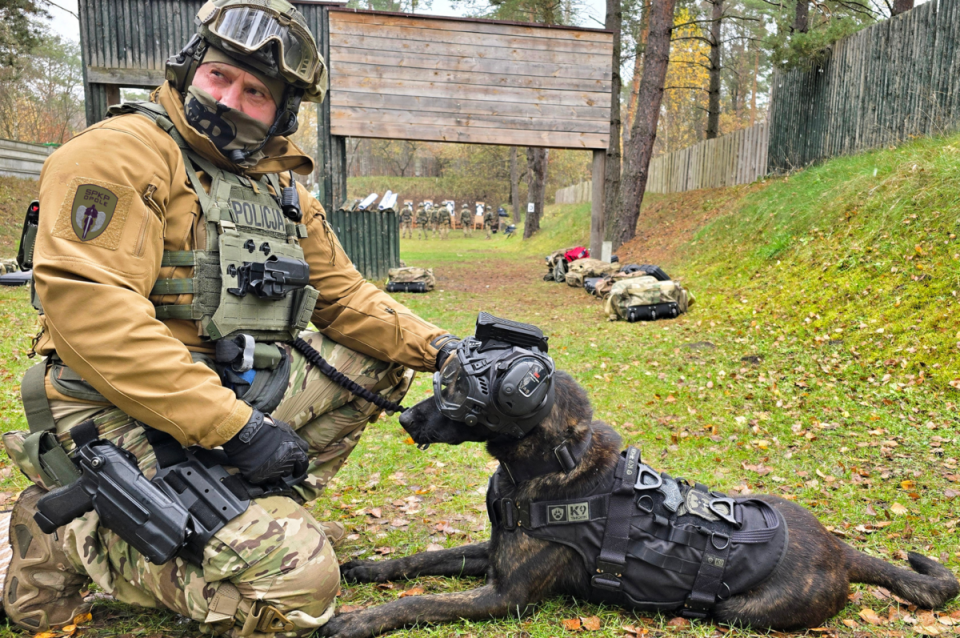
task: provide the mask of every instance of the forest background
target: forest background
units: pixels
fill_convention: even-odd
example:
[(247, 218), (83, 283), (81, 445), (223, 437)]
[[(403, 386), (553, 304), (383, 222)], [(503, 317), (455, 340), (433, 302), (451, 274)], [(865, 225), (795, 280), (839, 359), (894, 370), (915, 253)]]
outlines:
[[(608, 150), (606, 194), (607, 235), (618, 244), (631, 238), (636, 224), (628, 215), (623, 236), (616, 237), (618, 219), (624, 209), (638, 208), (644, 185), (626, 203), (621, 188), (638, 185), (637, 174), (627, 171), (630, 146), (648, 145), (647, 156), (672, 152), (765, 120), (775, 71), (814, 63), (835, 41), (872, 24), (911, 9), (915, 0), (606, 0), (606, 23), (600, 25), (584, 0), (444, 0), (461, 16), (550, 24), (591, 26), (615, 31), (611, 137), (619, 142)], [(399, 190), (402, 198), (477, 200), (507, 207), (520, 222), (528, 201), (551, 202), (556, 189), (590, 179), (591, 153), (586, 151), (449, 144), (351, 138), (347, 142), (347, 174), (355, 183)], [(48, 10), (65, 8), (50, 0), (0, 0), (0, 138), (60, 145), (85, 127), (79, 44), (54, 33), (45, 20)], [(639, 91), (651, 44), (651, 17), (658, 7), (670, 22), (666, 30), (668, 61), (665, 74), (650, 86), (662, 94), (658, 104), (641, 97)], [(432, 0), (350, 0), (349, 7), (418, 13), (430, 9)], [(301, 128), (294, 140), (309, 154), (317, 153), (317, 114), (314, 104), (301, 109)], [(654, 128), (644, 132), (636, 114), (646, 113)], [(124, 91), (124, 99), (143, 99), (143, 91)], [(316, 187), (318, 174), (304, 177), (307, 187)], [(537, 220), (527, 220), (526, 236), (536, 231)], [(402, 179), (355, 180), (377, 176)]]

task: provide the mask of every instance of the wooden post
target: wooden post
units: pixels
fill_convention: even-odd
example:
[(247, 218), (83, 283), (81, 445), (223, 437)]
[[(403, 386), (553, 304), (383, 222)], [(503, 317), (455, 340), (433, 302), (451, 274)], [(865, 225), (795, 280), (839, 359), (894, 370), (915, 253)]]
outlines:
[[(601, 254), (605, 231), (604, 226), (604, 194), (605, 160), (606, 150), (593, 150), (592, 186), (591, 227), (590, 242), (590, 255), (596, 259)], [(617, 140), (611, 140), (611, 143), (617, 143)]]

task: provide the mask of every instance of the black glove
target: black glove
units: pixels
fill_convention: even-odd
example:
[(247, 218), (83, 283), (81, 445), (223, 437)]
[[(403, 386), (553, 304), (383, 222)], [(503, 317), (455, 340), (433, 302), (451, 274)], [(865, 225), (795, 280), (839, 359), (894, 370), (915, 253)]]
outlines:
[(271, 480), (286, 477), (301, 478), (308, 469), (307, 444), (288, 424), (265, 415), (258, 410), (254, 410), (250, 420), (233, 438), (222, 446), (229, 459), (229, 463), (238, 468), (242, 476), (252, 483), (261, 484)]
[(454, 353), (461, 343), (460, 339), (451, 335), (445, 335), (445, 340), (440, 348), (436, 357), (436, 361), (435, 366), (437, 371), (439, 371), (450, 354)]

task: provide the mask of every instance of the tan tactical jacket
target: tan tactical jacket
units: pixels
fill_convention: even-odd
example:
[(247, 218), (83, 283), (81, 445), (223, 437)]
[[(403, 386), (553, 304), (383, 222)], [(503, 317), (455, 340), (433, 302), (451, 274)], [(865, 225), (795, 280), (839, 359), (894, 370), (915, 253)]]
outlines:
[[(159, 277), (190, 277), (192, 268), (161, 268), (162, 251), (183, 251), (205, 246), (198, 199), (188, 182), (181, 151), (171, 137), (147, 117), (129, 113), (93, 125), (61, 147), (45, 163), (40, 180), (40, 226), (36, 243), (34, 277), (43, 312), (39, 354), (57, 353), (63, 361), (127, 414), (178, 439), (184, 445), (218, 446), (228, 440), (248, 421), (252, 409), (221, 384), (217, 375), (206, 366), (192, 361), (189, 350), (212, 351), (192, 320), (157, 321), (151, 301), (189, 304), (191, 295), (147, 297)], [(423, 371), (433, 371), (437, 350), (429, 342), (446, 332), (422, 320), (364, 279), (351, 263), (325, 219), (322, 205), (298, 185), (308, 237), (301, 242), (319, 298), (312, 319), (321, 332), (343, 345), (373, 357)], [(198, 153), (219, 167), (241, 173), (208, 140), (185, 122), (180, 95), (166, 83), (152, 95), (167, 111), (179, 132)], [(315, 164), (286, 138), (273, 138), (264, 149), (266, 157), (245, 173), (252, 177), (289, 170), (307, 175)], [(83, 211), (98, 205), (100, 212), (85, 217)], [(48, 382), (48, 396), (59, 398)], [(207, 188), (210, 179), (201, 174), (201, 180)]]

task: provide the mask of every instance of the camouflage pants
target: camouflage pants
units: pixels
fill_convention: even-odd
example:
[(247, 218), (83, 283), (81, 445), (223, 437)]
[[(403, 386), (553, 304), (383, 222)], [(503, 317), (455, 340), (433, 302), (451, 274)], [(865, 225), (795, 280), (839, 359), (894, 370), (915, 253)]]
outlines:
[(412, 238), (413, 234), (412, 229), (412, 222), (401, 222), (401, 238), (408, 237)]
[(431, 225), (433, 236), (435, 239), (438, 237), (439, 227), (439, 223), (434, 221)]
[(486, 232), (486, 239), (491, 239), (492, 237), (491, 232), (492, 228), (492, 224), (489, 222), (485, 222), (484, 224), (484, 228)]
[(429, 239), (429, 234), (428, 236), (429, 230), (427, 224), (421, 224), (417, 226), (418, 234), (417, 239)]
[[(201, 567), (178, 558), (161, 566), (152, 564), (111, 531), (101, 526), (95, 511), (68, 524), (64, 540), (70, 560), (99, 586), (120, 601), (148, 607), (164, 607), (202, 623), (203, 632), (242, 636), (264, 636), (277, 632), (292, 636), (308, 635), (332, 616), (340, 576), (335, 552), (310, 512), (292, 498), (276, 496), (254, 500), (244, 514), (225, 525), (207, 544)], [(310, 463), (307, 480), (296, 489), (305, 502), (313, 501), (355, 448), (368, 422), (375, 421), (381, 412), (375, 405), (355, 397), (320, 373), (297, 352), (287, 347), (292, 363), (291, 381), (275, 416), (291, 424), (309, 444)], [(398, 402), (406, 394), (414, 375), (413, 371), (359, 354), (317, 333), (301, 334), (333, 366), (364, 387)], [(156, 459), (140, 425), (115, 407), (76, 413), (58, 420), (58, 434), (67, 449), (72, 447), (66, 434), (70, 427), (92, 416), (102, 437), (134, 453), (147, 478), (155, 473)]]

